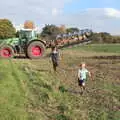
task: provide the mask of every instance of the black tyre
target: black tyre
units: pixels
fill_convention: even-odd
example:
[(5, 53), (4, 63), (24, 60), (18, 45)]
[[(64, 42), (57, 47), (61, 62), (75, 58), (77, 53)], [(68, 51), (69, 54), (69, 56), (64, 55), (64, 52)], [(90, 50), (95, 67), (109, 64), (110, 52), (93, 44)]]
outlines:
[(11, 46), (7, 45), (5, 45), (1, 47), (0, 50), (0, 57), (3, 58), (7, 59), (15, 57), (14, 56), (14, 50)]
[(45, 51), (45, 47), (44, 44), (39, 41), (35, 41), (33, 42), (28, 45), (26, 53), (27, 57), (31, 58), (32, 59), (38, 59), (44, 56)]

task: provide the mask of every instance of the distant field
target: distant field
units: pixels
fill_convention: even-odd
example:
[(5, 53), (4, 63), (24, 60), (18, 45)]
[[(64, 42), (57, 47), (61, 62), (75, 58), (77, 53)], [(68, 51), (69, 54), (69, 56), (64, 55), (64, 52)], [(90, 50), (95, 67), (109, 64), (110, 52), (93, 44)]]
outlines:
[[(57, 73), (52, 70), (52, 65), (47, 56), (39, 60), (19, 59), (4, 60), (0, 59), (0, 120), (120, 120), (120, 59), (112, 56), (119, 56), (120, 50), (120, 45), (88, 45), (86, 46), (74, 47), (70, 48), (66, 48), (61, 51), (62, 58)], [(88, 80), (86, 85), (88, 90), (81, 96), (80, 93), (80, 89), (77, 82), (77, 76), (78, 66), (82, 61), (86, 62), (89, 70), (93, 73), (93, 77), (94, 81)], [(98, 56), (110, 56), (103, 59), (95, 58), (93, 57), (97, 55)], [(109, 52), (108, 50), (105, 54), (102, 48), (106, 49), (109, 48)], [(94, 53), (97, 48), (98, 52)]]
[[(90, 44), (88, 45), (83, 45), (85, 46), (81, 45), (83, 46), (72, 47), (73, 50), (80, 50), (89, 51), (100, 52), (113, 53), (120, 53), (120, 44)], [(65, 49), (66, 49), (66, 48), (65, 47)]]

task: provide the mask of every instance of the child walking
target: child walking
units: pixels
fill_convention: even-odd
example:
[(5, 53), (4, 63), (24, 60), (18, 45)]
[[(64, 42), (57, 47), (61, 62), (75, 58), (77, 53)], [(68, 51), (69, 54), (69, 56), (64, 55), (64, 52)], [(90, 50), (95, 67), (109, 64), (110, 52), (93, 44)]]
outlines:
[(60, 54), (56, 46), (52, 46), (51, 57), (52, 62), (54, 71), (56, 71), (57, 68), (59, 64), (59, 60)]
[(85, 63), (81, 63), (80, 67), (78, 71), (78, 83), (81, 88), (81, 94), (83, 94), (83, 92), (85, 89), (85, 83), (87, 79), (87, 75), (89, 75), (89, 77), (91, 77), (91, 73), (87, 70), (86, 65)]

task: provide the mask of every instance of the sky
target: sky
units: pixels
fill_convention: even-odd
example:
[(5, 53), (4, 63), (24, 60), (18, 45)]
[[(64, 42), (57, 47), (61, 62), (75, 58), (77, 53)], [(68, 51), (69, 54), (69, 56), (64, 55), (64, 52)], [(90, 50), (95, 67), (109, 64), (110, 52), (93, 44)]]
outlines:
[(68, 27), (78, 27), (79, 29), (83, 29), (87, 28), (91, 29), (95, 32), (107, 32), (116, 35), (120, 35), (120, 0), (8, 0), (3, 0), (2, 2), (1, 0), (0, 14), (0, 18), (6, 18), (11, 20), (12, 21), (14, 25), (18, 25), (23, 24), (25, 20), (30, 20), (34, 21), (37, 26), (42, 27), (46, 24), (65, 25)]

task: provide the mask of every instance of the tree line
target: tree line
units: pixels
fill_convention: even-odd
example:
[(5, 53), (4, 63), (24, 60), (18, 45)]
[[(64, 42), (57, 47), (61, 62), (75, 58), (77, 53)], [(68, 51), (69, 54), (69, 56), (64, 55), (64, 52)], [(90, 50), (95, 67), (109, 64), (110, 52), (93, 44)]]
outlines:
[(102, 32), (98, 33), (93, 33), (91, 37), (90, 38), (93, 43), (120, 43), (120, 36), (114, 36), (109, 33), (105, 32)]
[[(42, 32), (38, 34), (38, 37), (45, 40), (49, 41), (50, 40), (55, 40), (55, 39), (58, 34), (70, 33), (79, 32), (79, 28), (67, 28), (63, 25), (62, 25), (59, 27), (55, 25), (51, 24), (53, 25), (48, 25), (50, 24), (44, 26), (46, 27), (43, 27)], [(18, 34), (11, 21), (7, 19), (0, 19), (0, 39), (5, 39), (9, 38), (18, 37)], [(120, 36), (114, 36), (109, 33), (105, 32), (101, 32), (99, 33), (93, 33), (90, 38), (93, 43), (120, 43)], [(25, 21), (24, 26), (24, 28), (31, 28), (31, 29), (35, 28), (35, 26), (34, 22), (30, 21)]]

